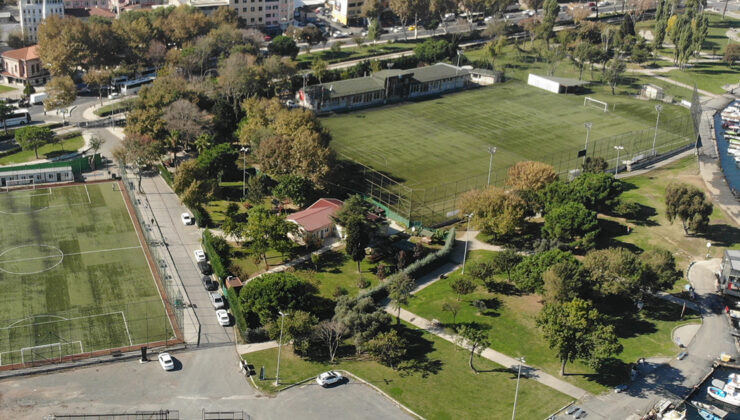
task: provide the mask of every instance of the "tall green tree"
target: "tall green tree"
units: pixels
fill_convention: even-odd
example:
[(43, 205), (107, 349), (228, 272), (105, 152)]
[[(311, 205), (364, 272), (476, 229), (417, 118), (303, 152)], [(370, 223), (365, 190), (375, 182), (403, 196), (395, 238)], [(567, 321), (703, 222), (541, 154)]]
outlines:
[(619, 83), (626, 69), (626, 65), (623, 59), (617, 57), (609, 60), (604, 68), (604, 78), (610, 87), (612, 95), (615, 95), (615, 88)]
[(142, 193), (141, 185), (144, 169), (160, 159), (163, 151), (162, 145), (149, 136), (132, 134), (134, 135), (127, 135), (121, 143), (113, 152), (114, 158), (120, 162), (121, 166), (133, 166), (137, 173), (138, 179), (138, 190)]
[(352, 217), (345, 227), (346, 231), (346, 252), (357, 264), (357, 269), (360, 281), (362, 278), (361, 263), (364, 259), (366, 255), (365, 249), (369, 242), (369, 234), (363, 226), (363, 218), (357, 217)]
[(450, 286), (454, 293), (458, 296), (457, 298), (458, 302), (461, 300), (462, 296), (467, 295), (473, 292), (476, 288), (476, 286), (470, 278), (466, 276), (459, 276), (451, 281)]
[(475, 353), (479, 354), (490, 345), (490, 341), (486, 332), (479, 328), (473, 325), (463, 325), (458, 331), (458, 344), (466, 347), (470, 349), (469, 365), (472, 371), (476, 374), (480, 372), (475, 368), (473, 361)]
[(414, 279), (403, 273), (398, 275), (393, 277), (388, 284), (388, 291), (392, 306), (397, 310), (397, 323), (400, 323), (400, 312), (403, 305), (407, 304), (415, 285)]
[(588, 301), (577, 298), (565, 303), (553, 302), (545, 304), (537, 319), (537, 324), (542, 330), (549, 347), (555, 351), (561, 362), (560, 375), (564, 375), (566, 363), (580, 359), (588, 361), (591, 365), (596, 365), (602, 360), (620, 352), (623, 348), (619, 343), (613, 326), (607, 324), (601, 314)]
[(15, 130), (14, 134), (16, 142), (20, 145), (23, 150), (34, 150), (36, 159), (39, 159), (38, 149), (44, 145), (52, 142), (55, 134), (47, 127), (31, 126), (29, 127), (23, 127)]
[(551, 209), (545, 215), (545, 222), (542, 229), (543, 237), (556, 240), (568, 246), (569, 248), (587, 250), (593, 247), (599, 232), (598, 221), (595, 212), (587, 209), (582, 203), (570, 202)]
[(49, 110), (64, 108), (72, 104), (75, 100), (77, 96), (77, 91), (75, 83), (70, 76), (58, 76), (53, 78), (46, 84), (46, 89), (47, 97), (44, 101), (44, 109)]
[(399, 336), (397, 330), (389, 330), (391, 331), (381, 333), (367, 342), (366, 347), (367, 352), (380, 362), (385, 365), (395, 369), (406, 354), (408, 343), (403, 337)]
[(317, 290), (312, 284), (299, 278), (292, 273), (271, 273), (265, 274), (248, 282), (239, 292), (239, 298), (243, 308), (257, 315), (262, 325), (279, 317), (279, 311), (288, 312), (302, 311), (311, 312)]
[(287, 235), (296, 232), (297, 225), (286, 221), (284, 216), (271, 213), (268, 209), (263, 206), (256, 206), (249, 210), (247, 223), (243, 227), (242, 237), (248, 238), (249, 242), (247, 248), (254, 257), (256, 261), (262, 260), (265, 264), (265, 268), (269, 269), (269, 264), (267, 260), (266, 254), (268, 250), (282, 248), (291, 241)]
[(7, 119), (11, 117), (14, 112), (14, 108), (3, 101), (0, 101), (0, 122), (2, 122), (3, 127), (6, 134), (8, 132), (6, 123)]
[(384, 310), (376, 305), (372, 298), (368, 297), (357, 299), (347, 296), (343, 296), (338, 299), (333, 320), (347, 326), (349, 333), (352, 337), (357, 352), (360, 353), (364, 351), (365, 343), (376, 336), (380, 333), (389, 330), (392, 322), (391, 316)]
[(701, 233), (706, 232), (713, 209), (713, 204), (706, 198), (705, 193), (696, 187), (688, 184), (673, 182), (666, 187), (666, 216), (671, 223), (677, 219), (681, 221), (684, 232), (687, 236), (690, 232), (697, 233)]

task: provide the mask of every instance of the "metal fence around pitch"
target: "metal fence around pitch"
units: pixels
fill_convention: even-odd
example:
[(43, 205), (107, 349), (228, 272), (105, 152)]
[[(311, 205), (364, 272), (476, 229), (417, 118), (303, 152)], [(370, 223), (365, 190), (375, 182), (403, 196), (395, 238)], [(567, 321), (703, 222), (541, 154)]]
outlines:
[(160, 410), (156, 411), (136, 411), (128, 413), (85, 414), (51, 414), (44, 417), (44, 420), (177, 420), (180, 418), (178, 410)]
[(123, 165), (119, 165), (124, 188), (132, 204), (136, 214), (136, 219), (144, 235), (155, 264), (168, 306), (171, 310), (178, 329), (184, 341), (189, 342), (199, 342), (200, 330), (200, 323), (192, 310), (188, 310), (191, 306), (189, 298), (182, 283), (181, 278), (174, 263), (163, 234), (156, 220), (151, 214), (151, 209), (147, 199), (137, 194), (136, 187), (138, 182)]
[[(457, 205), (459, 196), (468, 191), (492, 185), (502, 187), (506, 181), (508, 167), (495, 166), (490, 175), (486, 172), (476, 173), (461, 179), (437, 183), (425, 188), (411, 188), (369, 167), (362, 165), (362, 191), (366, 196), (391, 211), (389, 216), (409, 226), (418, 225), (433, 227), (458, 218)], [(539, 156), (533, 155), (531, 159), (552, 165), (558, 175), (565, 179), (579, 172), (585, 157), (602, 157), (608, 164), (608, 171), (615, 172), (618, 166), (621, 173), (633, 165), (648, 160), (656, 160), (696, 144), (696, 138), (691, 116), (677, 118), (660, 121), (657, 128), (647, 128), (618, 135), (590, 140), (585, 156), (581, 153), (583, 148), (579, 147)]]

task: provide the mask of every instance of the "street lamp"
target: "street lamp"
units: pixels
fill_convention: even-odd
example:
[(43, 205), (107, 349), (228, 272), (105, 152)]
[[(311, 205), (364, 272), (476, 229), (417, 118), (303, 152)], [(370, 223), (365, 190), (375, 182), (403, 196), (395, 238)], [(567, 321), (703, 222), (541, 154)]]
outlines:
[(656, 123), (654, 137), (652, 147), (652, 156), (655, 156), (655, 150), (657, 137), (660, 114), (663, 108), (660, 104), (655, 106), (657, 113)]
[(623, 146), (616, 146), (615, 144), (614, 149), (617, 150), (617, 155), (615, 173), (615, 178), (618, 174), (619, 166), (619, 159), (620, 151), (625, 149), (624, 148)]
[(711, 242), (707, 242), (706, 246), (707, 248), (707, 252), (706, 259), (710, 259), (711, 252), (710, 251), (712, 245)]
[(460, 63), (460, 58), (462, 54), (463, 51), (461, 49), (457, 49), (457, 66), (459, 69)]
[(243, 200), (245, 196), (246, 178), (246, 153), (250, 150), (249, 147), (244, 146), (243, 148), (242, 146), (240, 150), (243, 154), (243, 191), (242, 198)]
[(490, 155), (489, 164), (489, 168), (487, 181), (487, 185), (490, 185), (490, 181), (492, 170), (492, 163), (494, 155), (496, 152), (496, 147), (488, 147), (488, 151)]
[(277, 366), (276, 377), (274, 385), (277, 386), (279, 385), (279, 378), (280, 362), (280, 358), (282, 341), (283, 329), (285, 312), (279, 311), (279, 313), (281, 317), (281, 327), (279, 339), (279, 348), (278, 353)]
[(587, 154), (588, 143), (591, 129), (592, 128), (592, 124), (591, 122), (587, 122), (583, 124), (587, 131), (586, 139), (584, 149), (585, 153), (584, 154), (583, 162), (585, 163)]
[(514, 420), (516, 415), (516, 409), (518, 396), (518, 392), (521, 373), (522, 366), (525, 362), (525, 361), (524, 357), (520, 357), (515, 360), (518, 360), (519, 362), (517, 381), (517, 385), (516, 386), (514, 404), (512, 416), (512, 420)]
[(470, 228), (470, 221), (473, 215), (473, 213), (472, 213), (465, 215), (468, 219), (467, 225), (466, 236), (464, 252), (463, 263), (461, 273), (463, 276), (465, 271), (466, 254), (467, 256), (468, 243)]

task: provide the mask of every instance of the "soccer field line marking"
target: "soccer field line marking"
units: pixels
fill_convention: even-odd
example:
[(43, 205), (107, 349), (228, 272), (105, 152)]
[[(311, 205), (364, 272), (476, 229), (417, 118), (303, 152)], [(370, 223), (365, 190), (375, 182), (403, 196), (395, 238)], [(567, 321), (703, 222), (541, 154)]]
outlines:
[[(14, 322), (7, 327), (3, 328), (0, 328), (1, 329), (8, 329), (12, 327), (16, 324), (24, 321), (30, 319), (32, 319), (36, 316), (31, 316), (33, 317), (27, 317)], [(70, 320), (67, 318), (55, 315), (41, 315), (39, 316), (50, 317), (54, 317), (59, 318), (62, 320)], [(53, 322), (57, 322), (59, 321), (55, 321)], [(36, 324), (32, 324), (30, 325), (34, 325)]]
[[(77, 317), (65, 318), (61, 320), (48, 321), (18, 326), (15, 326), (19, 321), (15, 321), (10, 325), (6, 327), (0, 327), (0, 330), (8, 330), (14, 328), (19, 328), (29, 326), (43, 325), (48, 324), (81, 319), (98, 317), (118, 314), (122, 311), (116, 311), (112, 312), (82, 316)], [(42, 314), (29, 317), (19, 320), (22, 321), (36, 317), (47, 316), (55, 316)]]
[(10, 215), (24, 215), (36, 213), (45, 210), (55, 208), (63, 207), (84, 206), (88, 206), (92, 203), (79, 203), (75, 204), (70, 204), (54, 205), (42, 207), (37, 209), (33, 210), (18, 212), (8, 212), (0, 209), (0, 213)]
[(88, 199), (88, 203), (91, 204), (92, 204), (91, 197), (90, 199), (89, 191), (87, 187), (87, 184), (84, 185), (84, 186)]
[(129, 341), (129, 345), (133, 347), (133, 343), (132, 339), (127, 322), (125, 315), (123, 312), (123, 311), (118, 312), (120, 313), (123, 319), (124, 324)]
[[(19, 350), (14, 350), (20, 353), (21, 357), (21, 363), (25, 365), (24, 351), (29, 350), (37, 349), (46, 348), (57, 346), (59, 349), (59, 353), (60, 359), (63, 357), (62, 352), (62, 345), (69, 345), (79, 343), (80, 347), (80, 353), (84, 353), (82, 341), (77, 340), (75, 341), (70, 341), (58, 342), (41, 345), (36, 346), (24, 347)], [(10, 351), (5, 353), (10, 353), (14, 351)], [(30, 353), (33, 354), (33, 351)]]
[[(100, 250), (95, 250), (85, 251), (73, 253), (65, 253), (60, 250), (62, 252), (61, 256), (63, 257), (67, 256), (82, 255), (97, 253), (111, 252), (125, 250), (138, 249), (142, 246), (131, 246), (129, 247), (123, 247), (110, 249)], [(59, 257), (59, 255), (48, 255), (50, 256), (45, 256), (24, 258), (11, 260), (0, 260), (0, 264), (6, 263), (21, 262), (44, 259)], [(0, 270), (5, 271), (1, 267)]]

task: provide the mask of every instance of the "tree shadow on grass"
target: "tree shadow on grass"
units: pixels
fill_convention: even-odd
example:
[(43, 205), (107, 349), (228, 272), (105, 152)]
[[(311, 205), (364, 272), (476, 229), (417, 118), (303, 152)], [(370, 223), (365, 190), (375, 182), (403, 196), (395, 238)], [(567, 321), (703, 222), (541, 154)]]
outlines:
[(318, 271), (327, 271), (333, 273), (340, 273), (341, 271), (340, 267), (345, 264), (349, 257), (344, 253), (332, 250), (329, 250), (321, 255), (321, 263), (320, 267)]
[(605, 219), (598, 219), (599, 226), (601, 230), (597, 241), (598, 245), (598, 248), (621, 247), (626, 248), (632, 252), (640, 253), (644, 250), (634, 244), (620, 241), (614, 238), (623, 235), (627, 233), (627, 226), (613, 220)]
[(713, 242), (715, 246), (724, 247), (729, 247), (738, 243), (740, 243), (740, 230), (736, 227), (725, 224), (712, 224), (714, 225), (709, 225), (708, 230), (704, 235), (705, 237)]
[(436, 359), (430, 359), (428, 355), (434, 351), (434, 342), (423, 337), (424, 333), (422, 330), (413, 329), (402, 326), (396, 326), (395, 328), (401, 337), (405, 339), (408, 344), (406, 348), (407, 352), (405, 357), (399, 366), (398, 370), (401, 377), (418, 374), (425, 378), (432, 374), (436, 374), (440, 372), (443, 366), (443, 361)]

